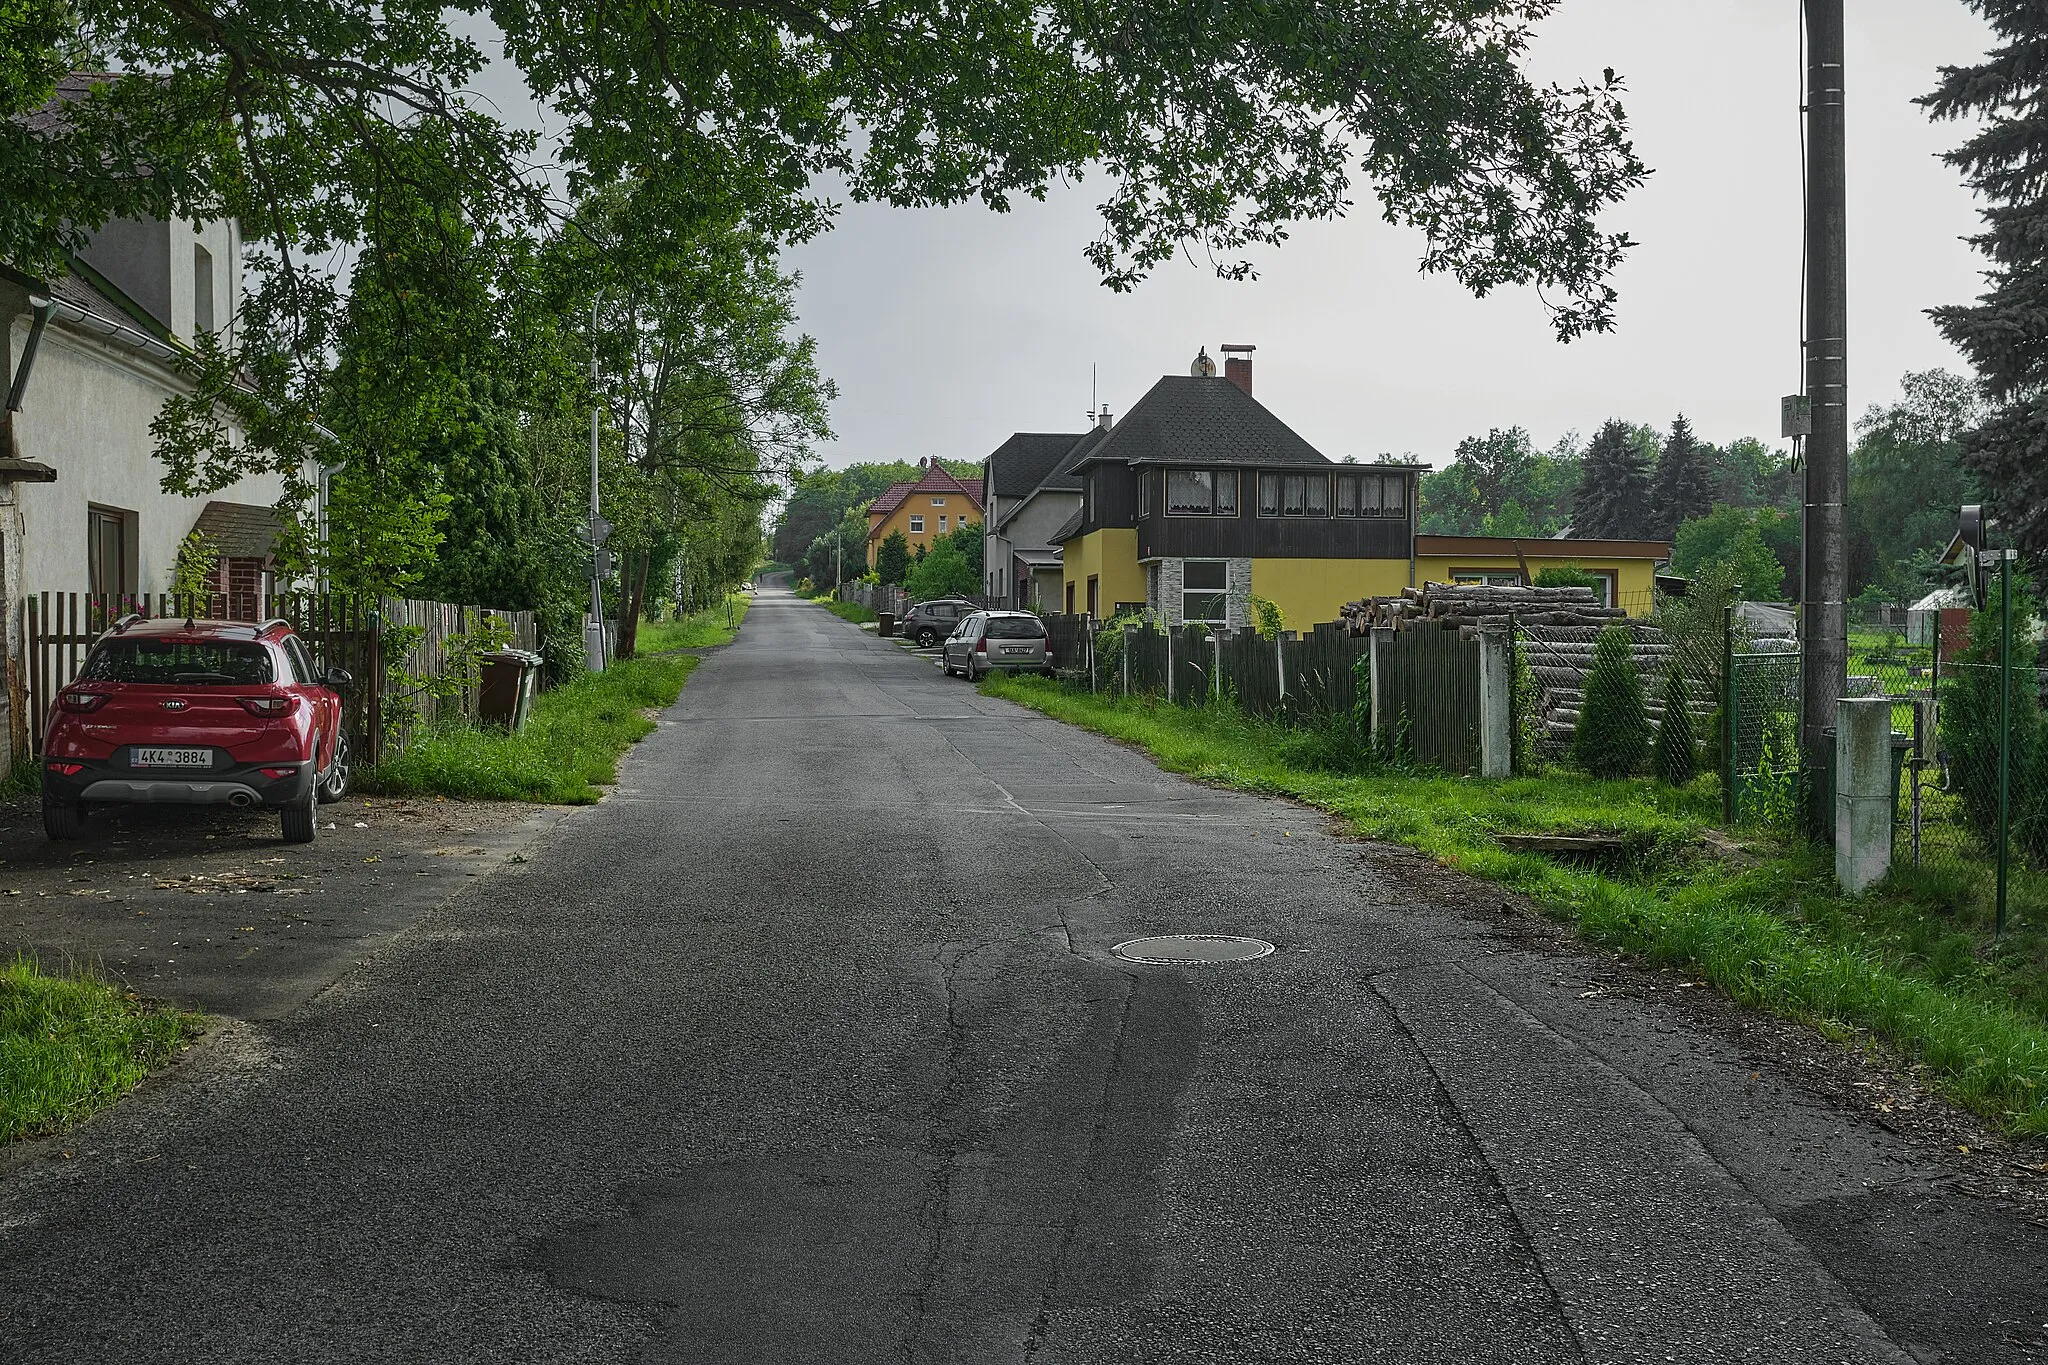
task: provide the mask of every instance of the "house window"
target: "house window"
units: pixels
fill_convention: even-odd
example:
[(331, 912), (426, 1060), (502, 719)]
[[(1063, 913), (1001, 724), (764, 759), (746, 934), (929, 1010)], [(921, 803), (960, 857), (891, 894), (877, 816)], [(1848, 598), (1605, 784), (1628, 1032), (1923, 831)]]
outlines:
[(1218, 470), (1215, 476), (1215, 515), (1234, 517), (1238, 514), (1238, 473), (1234, 470)]
[(1170, 515), (1237, 515), (1237, 475), (1235, 470), (1198, 470), (1176, 469), (1167, 472), (1167, 510)]
[(89, 505), (87, 546), (88, 562), (88, 590), (93, 593), (131, 593), (137, 591), (135, 555), (137, 518), (135, 512)]
[(194, 324), (195, 338), (212, 333), (215, 327), (213, 258), (204, 245), (194, 244)]
[(938, 518), (938, 532), (943, 535), (948, 531), (947, 514), (940, 514)]
[(1452, 583), (1459, 585), (1467, 585), (1497, 587), (1519, 587), (1524, 585), (1520, 571), (1472, 570), (1453, 570)]
[(1281, 493), (1281, 475), (1270, 473), (1261, 473), (1258, 477), (1258, 488), (1259, 492), (1258, 515), (1264, 517), (1274, 517), (1280, 515)]
[(1138, 495), (1139, 507), (1138, 514), (1140, 518), (1149, 518), (1152, 514), (1152, 499), (1153, 487), (1156, 475), (1148, 471), (1141, 471), (1138, 478)]
[(1223, 561), (1203, 561), (1192, 560), (1184, 562), (1183, 619), (1188, 622), (1223, 624), (1227, 622), (1227, 563)]
[(1405, 518), (1407, 514), (1407, 501), (1408, 475), (1386, 475), (1381, 482), (1383, 500), (1379, 514), (1389, 517)]
[(1335, 513), (1338, 517), (1405, 517), (1406, 475), (1340, 474), (1336, 476)]
[(916, 514), (909, 516), (909, 529), (911, 533), (922, 533), (924, 529), (924, 516)]
[(943, 497), (933, 497), (929, 500), (932, 507), (942, 507), (947, 505), (947, 500)]
[(1330, 513), (1329, 502), (1330, 491), (1329, 478), (1321, 475), (1306, 476), (1306, 516), (1328, 517)]

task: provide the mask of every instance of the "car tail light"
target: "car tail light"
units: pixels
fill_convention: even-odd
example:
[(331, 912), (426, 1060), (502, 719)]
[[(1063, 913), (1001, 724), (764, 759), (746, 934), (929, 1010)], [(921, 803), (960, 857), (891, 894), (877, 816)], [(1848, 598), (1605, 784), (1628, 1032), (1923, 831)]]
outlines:
[(75, 713), (89, 713), (95, 711), (105, 704), (108, 699), (105, 694), (86, 692), (65, 692), (60, 694), (60, 706), (65, 711)]
[(75, 775), (83, 769), (83, 764), (73, 763), (52, 762), (46, 765), (49, 771), (64, 776), (70, 776)]
[(985, 638), (976, 641), (974, 653), (986, 655), (987, 651), (987, 646)]
[(252, 714), (260, 717), (275, 718), (290, 714), (296, 708), (297, 698), (291, 694), (242, 697), (241, 704)]

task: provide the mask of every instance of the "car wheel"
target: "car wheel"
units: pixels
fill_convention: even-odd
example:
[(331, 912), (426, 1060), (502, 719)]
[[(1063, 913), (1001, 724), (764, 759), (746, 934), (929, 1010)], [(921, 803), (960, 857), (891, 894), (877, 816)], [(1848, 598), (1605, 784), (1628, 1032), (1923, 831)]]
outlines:
[(934, 630), (927, 628), (920, 628), (915, 638), (919, 647), (929, 649), (936, 644), (938, 637)]
[(304, 844), (314, 842), (318, 823), (317, 806), (318, 787), (316, 783), (303, 799), (293, 805), (283, 808), (280, 813), (283, 840), (287, 843)]
[(54, 841), (78, 839), (82, 829), (83, 813), (78, 803), (46, 795), (42, 802), (43, 821), (47, 838)]
[(351, 776), (352, 744), (347, 729), (343, 728), (338, 731), (336, 750), (325, 775), (318, 782), (317, 799), (320, 804), (332, 804), (340, 801), (347, 795)]

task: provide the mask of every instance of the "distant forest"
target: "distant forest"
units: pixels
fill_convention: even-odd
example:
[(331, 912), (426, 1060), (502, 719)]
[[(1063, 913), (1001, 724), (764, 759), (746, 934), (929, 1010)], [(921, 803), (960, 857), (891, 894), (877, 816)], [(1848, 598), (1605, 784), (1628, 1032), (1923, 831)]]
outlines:
[[(1574, 432), (1545, 452), (1523, 428), (1496, 429), (1461, 442), (1450, 465), (1421, 479), (1421, 531), (1547, 538), (1568, 530), (1573, 536), (1671, 540), (1674, 571), (1688, 573), (1705, 563), (1728, 559), (1740, 565), (1747, 595), (1760, 600), (1783, 598), (1796, 582), (1800, 535), (1800, 478), (1788, 451), (1745, 436), (1722, 447), (1700, 439), (1682, 414), (1663, 430), (1615, 418), (1584, 440)], [(1948, 581), (1934, 559), (1955, 528), (1958, 506), (1984, 496), (1963, 463), (1961, 437), (1984, 418), (1975, 388), (1966, 378), (1940, 370), (1906, 375), (1898, 403), (1870, 408), (1859, 423), (1851, 457), (1849, 592), (1866, 600), (1909, 601)]]

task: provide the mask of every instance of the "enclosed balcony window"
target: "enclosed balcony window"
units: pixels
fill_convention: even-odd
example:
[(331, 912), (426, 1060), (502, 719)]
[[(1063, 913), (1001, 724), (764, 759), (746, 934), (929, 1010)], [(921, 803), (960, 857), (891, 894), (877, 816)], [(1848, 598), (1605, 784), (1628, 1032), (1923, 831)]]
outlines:
[(1222, 561), (1189, 560), (1184, 563), (1183, 617), (1185, 621), (1225, 624), (1227, 620), (1227, 564)]

